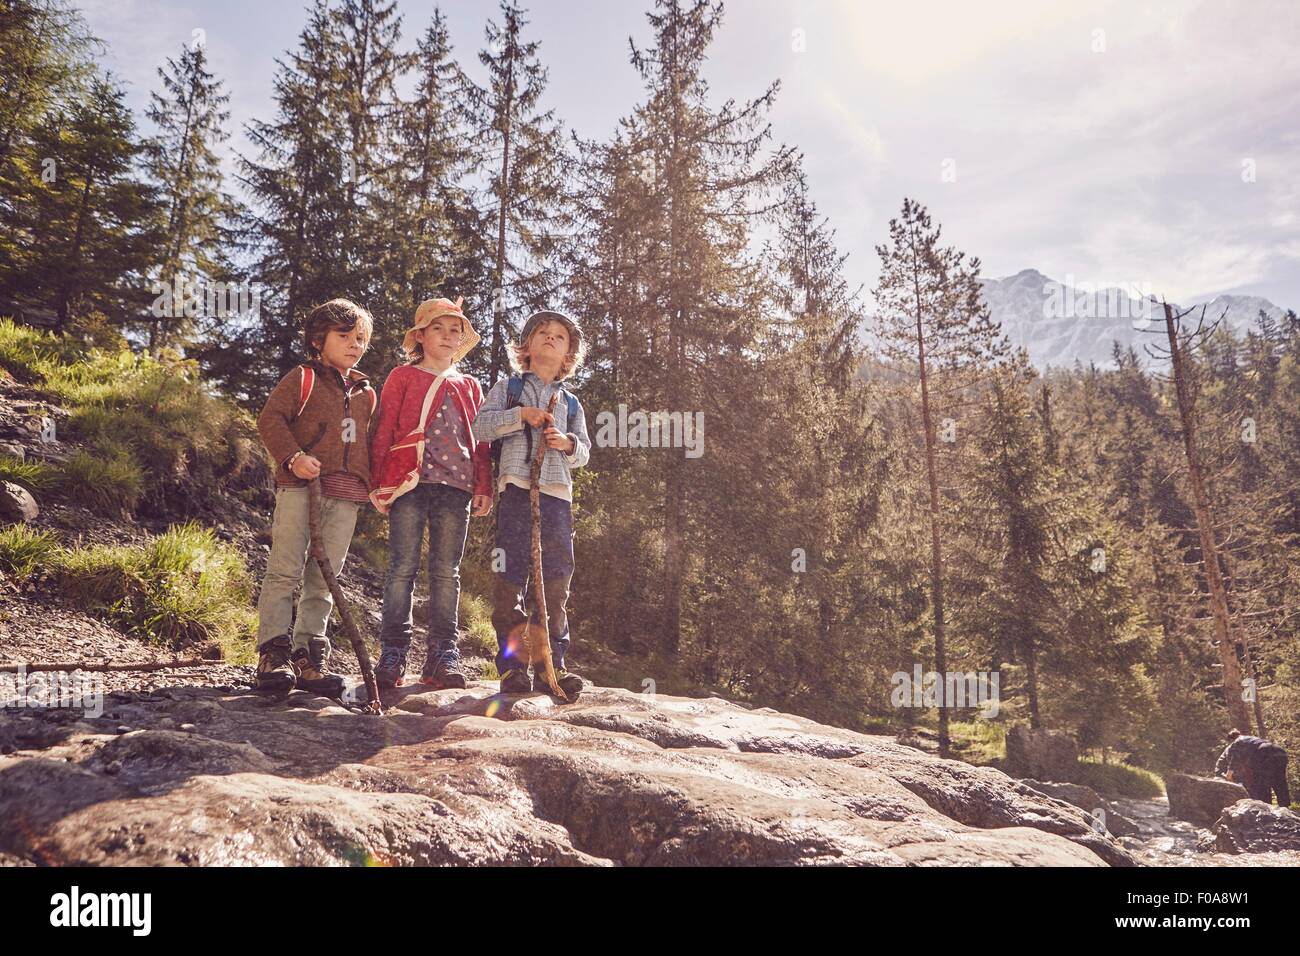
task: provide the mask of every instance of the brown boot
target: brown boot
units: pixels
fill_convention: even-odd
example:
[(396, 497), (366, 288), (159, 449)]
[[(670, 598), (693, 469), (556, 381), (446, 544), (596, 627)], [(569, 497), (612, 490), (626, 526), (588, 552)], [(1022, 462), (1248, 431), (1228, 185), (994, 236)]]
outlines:
[(296, 687), (321, 696), (336, 697), (342, 693), (344, 683), (343, 678), (330, 672), (328, 665), (330, 652), (329, 641), (320, 639), (312, 639), (309, 643), (309, 648), (299, 648), (292, 653), (292, 664), (297, 672)]
[(259, 660), (256, 672), (255, 687), (258, 692), (287, 694), (294, 688), (296, 681), (296, 671), (291, 662), (291, 641), (287, 635), (281, 635), (265, 642), (259, 646)]

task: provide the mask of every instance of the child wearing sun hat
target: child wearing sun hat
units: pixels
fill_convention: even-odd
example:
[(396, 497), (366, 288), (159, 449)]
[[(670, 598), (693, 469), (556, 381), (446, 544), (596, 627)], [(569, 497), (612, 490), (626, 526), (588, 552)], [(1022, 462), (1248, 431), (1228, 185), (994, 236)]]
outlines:
[(380, 415), (371, 446), (371, 502), (389, 518), (389, 564), (385, 579), (377, 679), (381, 688), (403, 684), (412, 632), (412, 597), (427, 528), (430, 606), (426, 656), (420, 682), (439, 688), (466, 686), (466, 676), (460, 667), (457, 640), (460, 571), (470, 515), (487, 516), (492, 506), (490, 448), (476, 437), (472, 425), (484, 398), (478, 379), (460, 372), (454, 366), (481, 340), (462, 310), (462, 299), (438, 298), (421, 303), (401, 344), (408, 361), (394, 369), (384, 382), (380, 402)]

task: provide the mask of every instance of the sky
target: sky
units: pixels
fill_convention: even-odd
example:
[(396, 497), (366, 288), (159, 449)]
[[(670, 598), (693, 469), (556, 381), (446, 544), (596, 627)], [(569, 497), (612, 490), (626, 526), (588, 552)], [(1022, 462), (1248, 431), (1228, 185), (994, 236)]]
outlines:
[[(836, 232), (850, 281), (870, 289), (876, 281), (879, 245), (906, 195), (921, 201), (943, 227), (944, 240), (981, 259), (983, 276), (1002, 277), (1030, 267), (1072, 285), (1138, 285), (1172, 301), (1197, 302), (1224, 292), (1263, 295), (1279, 306), (1300, 308), (1300, 3), (1288, 0), (1152, 2), (1031, 0), (732, 0), (704, 70), (715, 102), (755, 98), (775, 79), (782, 84), (771, 117), (773, 138), (803, 151), (813, 198)], [(141, 122), (158, 67), (202, 30), (212, 68), (231, 92), (232, 151), (248, 152), (242, 123), (272, 116), (275, 60), (294, 46), (307, 17), (301, 0), (84, 0), (81, 6), (92, 31), (108, 44), (102, 63), (122, 80)], [(629, 39), (644, 47), (652, 37), (644, 14), (654, 0), (525, 0), (529, 28), (551, 77), (543, 105), (583, 138), (607, 138), (644, 93), (629, 60)], [(483, 79), (477, 57), (487, 19), (500, 19), (496, 2), (445, 0), (442, 7), (457, 56), (473, 78)], [(412, 46), (432, 16), (433, 3), (399, 0), (405, 44)]]

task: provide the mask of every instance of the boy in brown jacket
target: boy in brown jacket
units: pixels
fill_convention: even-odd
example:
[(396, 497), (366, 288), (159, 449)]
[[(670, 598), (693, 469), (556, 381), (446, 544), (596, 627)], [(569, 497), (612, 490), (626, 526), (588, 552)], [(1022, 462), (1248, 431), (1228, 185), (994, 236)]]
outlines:
[[(290, 371), (272, 391), (258, 419), (259, 432), (276, 465), (276, 502), (272, 530), (273, 539), (259, 599), (257, 690), (284, 694), (296, 687), (334, 697), (342, 692), (343, 680), (328, 671), (330, 645), (325, 632), (334, 601), (315, 562), (307, 560), (309, 544), (309, 480), (319, 478), (322, 492), (321, 525), (326, 553), (336, 574), (342, 570), (361, 506), (369, 501), (369, 440), (372, 423), (377, 420), (377, 394), (356, 365), (368, 347), (374, 324), (368, 311), (345, 299), (335, 299), (312, 309), (304, 324), (304, 340), (311, 361)], [(301, 582), (302, 591), (290, 638), (294, 590)]]

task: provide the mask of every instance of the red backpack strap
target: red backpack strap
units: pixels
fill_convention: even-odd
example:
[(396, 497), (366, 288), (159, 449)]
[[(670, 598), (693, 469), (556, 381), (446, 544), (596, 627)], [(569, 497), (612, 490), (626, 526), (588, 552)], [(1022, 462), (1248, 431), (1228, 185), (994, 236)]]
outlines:
[(298, 409), (295, 417), (300, 416), (305, 408), (314, 386), (314, 382), (315, 374), (313, 369), (305, 365), (300, 367), (302, 368), (302, 379), (300, 389), (300, 397)]

